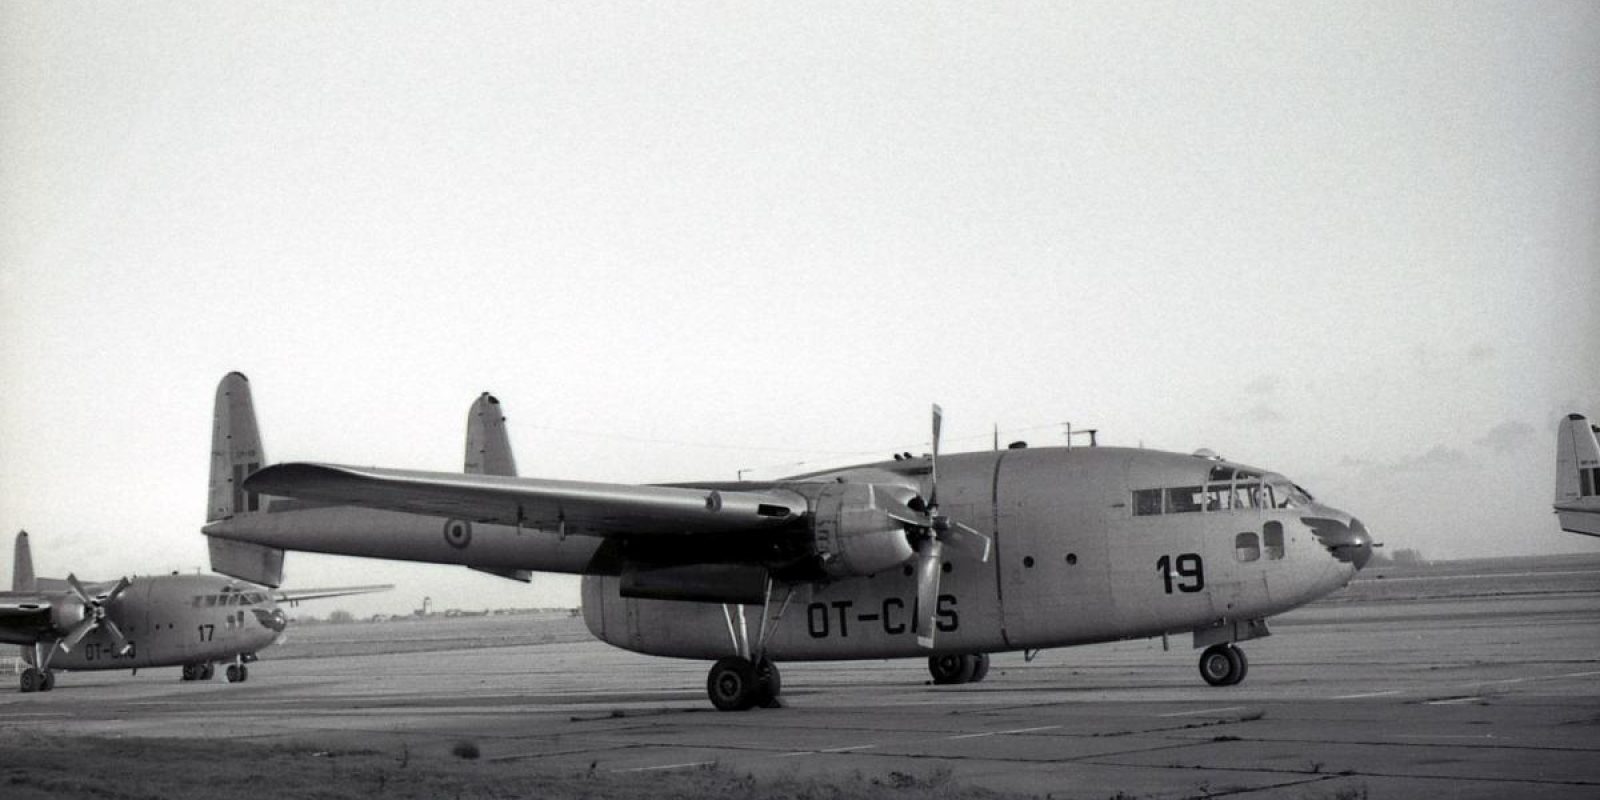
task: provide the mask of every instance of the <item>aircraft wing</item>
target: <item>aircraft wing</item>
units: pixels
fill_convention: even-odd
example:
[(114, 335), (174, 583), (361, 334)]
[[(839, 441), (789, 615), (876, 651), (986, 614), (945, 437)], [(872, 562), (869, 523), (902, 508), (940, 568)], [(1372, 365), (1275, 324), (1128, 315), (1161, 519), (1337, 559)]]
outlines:
[(18, 592), (0, 592), (0, 644), (31, 644), (52, 628), (50, 600), (40, 594)]
[(302, 601), (380, 592), (387, 591), (395, 587), (391, 584), (378, 585), (306, 589), (298, 590), (277, 590), (272, 593), (277, 602), (284, 603), (296, 604)]
[(427, 515), (602, 536), (617, 534), (671, 535), (749, 532), (781, 528), (803, 517), (808, 505), (801, 495), (781, 489), (739, 490), (584, 482), (473, 474), (443, 473), (292, 462), (263, 468), (245, 480), (245, 489), (258, 493)]

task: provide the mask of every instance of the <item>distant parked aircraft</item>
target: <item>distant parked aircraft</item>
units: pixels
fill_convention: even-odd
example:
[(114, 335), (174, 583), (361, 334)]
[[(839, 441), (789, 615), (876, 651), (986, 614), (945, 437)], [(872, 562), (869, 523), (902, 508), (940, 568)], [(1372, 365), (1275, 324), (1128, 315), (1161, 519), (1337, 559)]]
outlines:
[(54, 672), (123, 669), (182, 665), (184, 680), (210, 680), (216, 663), (228, 663), (225, 674), (230, 683), (248, 679), (247, 663), (255, 660), (257, 652), (277, 642), (288, 621), (278, 604), (385, 590), (391, 586), (370, 586), (285, 592), (217, 575), (169, 575), (84, 583), (72, 575), (62, 580), (35, 577), (27, 532), (16, 535), (12, 592), (0, 592), (0, 643), (22, 645), (27, 667), (20, 676), (21, 692), (49, 691), (55, 686)]
[(1554, 508), (1562, 530), (1592, 536), (1600, 536), (1600, 442), (1597, 438), (1600, 428), (1591, 424), (1583, 415), (1572, 413), (1562, 423), (1558, 434), (1557, 451), (1557, 471)]

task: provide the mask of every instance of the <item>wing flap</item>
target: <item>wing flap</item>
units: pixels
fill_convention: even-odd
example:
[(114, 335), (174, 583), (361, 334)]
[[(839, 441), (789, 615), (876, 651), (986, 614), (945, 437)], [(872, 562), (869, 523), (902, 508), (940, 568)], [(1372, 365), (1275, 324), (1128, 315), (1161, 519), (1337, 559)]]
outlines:
[(592, 535), (635, 534), (707, 534), (779, 529), (801, 518), (808, 511), (805, 499), (788, 490), (736, 491), (691, 487), (618, 484), (355, 467), (294, 461), (262, 469), (244, 481), (248, 490), (267, 494), (426, 515)]

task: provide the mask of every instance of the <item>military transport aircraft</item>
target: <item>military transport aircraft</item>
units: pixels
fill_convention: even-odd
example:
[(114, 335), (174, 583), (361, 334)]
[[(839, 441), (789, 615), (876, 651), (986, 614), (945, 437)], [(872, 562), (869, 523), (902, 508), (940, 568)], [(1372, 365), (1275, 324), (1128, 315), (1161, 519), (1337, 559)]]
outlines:
[[(261, 469), (260, 443), (246, 378), (234, 372), (218, 388), (214, 456), (234, 464), (228, 487), (213, 486), (212, 520), (202, 532), (239, 558), (212, 561), (214, 569), (255, 581), (286, 549), (452, 564), (520, 578), (533, 571), (583, 574), (583, 614), (591, 633), (613, 645), (648, 654), (715, 661), (706, 681), (711, 702), (722, 711), (778, 704), (778, 661), (928, 657), (936, 684), (982, 680), (990, 654), (1192, 632), (1203, 680), (1214, 686), (1242, 681), (1248, 664), (1236, 642), (1267, 635), (1266, 619), (1344, 586), (1372, 555), (1372, 538), (1360, 520), (1323, 504), (1280, 474), (1216, 457), (1109, 447), (1027, 448), (940, 455), (941, 411), (934, 405), (931, 453), (770, 481), (633, 485), (523, 478), (503, 470), (458, 474), (289, 462)], [(494, 447), (510, 451), (498, 426)]]
[(229, 683), (246, 681), (257, 652), (280, 640), (288, 620), (277, 604), (386, 590), (390, 585), (282, 592), (216, 575), (164, 575), (85, 584), (72, 575), (63, 580), (35, 577), (27, 532), (19, 532), (15, 542), (12, 592), (0, 592), (0, 643), (22, 645), (26, 667), (20, 677), (21, 692), (51, 691), (55, 683), (54, 671), (116, 670), (181, 665), (183, 681), (213, 679), (215, 663), (229, 663), (224, 674)]
[(1557, 475), (1554, 508), (1563, 531), (1600, 537), (1600, 438), (1600, 426), (1594, 426), (1582, 415), (1573, 413), (1563, 420), (1558, 434), (1557, 453)]

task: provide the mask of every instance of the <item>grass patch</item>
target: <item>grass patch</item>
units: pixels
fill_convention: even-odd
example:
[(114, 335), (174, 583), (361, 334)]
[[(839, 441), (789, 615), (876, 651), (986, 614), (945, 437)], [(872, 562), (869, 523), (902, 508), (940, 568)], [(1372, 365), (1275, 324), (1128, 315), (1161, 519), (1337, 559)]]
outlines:
[(924, 772), (894, 771), (879, 775), (856, 773), (825, 778), (784, 775), (760, 778), (722, 766), (643, 773), (610, 773), (592, 770), (553, 770), (525, 762), (482, 759), (476, 742), (461, 741), (429, 750), (399, 743), (385, 749), (339, 749), (299, 744), (268, 744), (223, 740), (107, 738), (58, 736), (0, 736), (0, 796), (8, 800), (53, 800), (64, 797), (115, 800), (215, 800), (219, 797), (374, 798), (405, 800), (412, 798), (512, 798), (626, 800), (716, 797), (728, 800), (851, 800), (873, 798), (932, 800), (999, 800), (1017, 796), (959, 785), (945, 766)]

